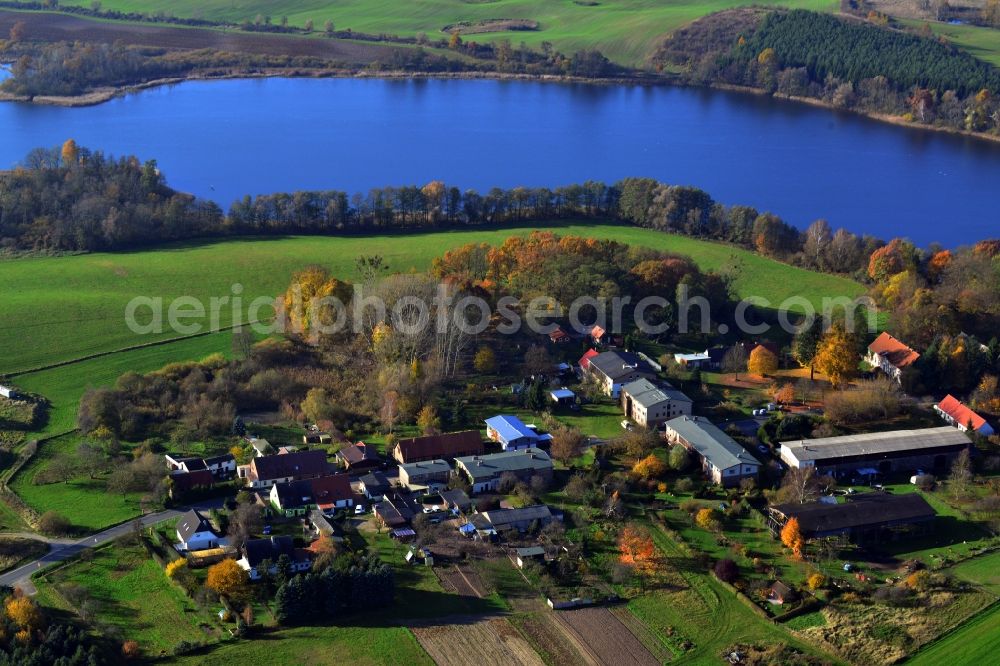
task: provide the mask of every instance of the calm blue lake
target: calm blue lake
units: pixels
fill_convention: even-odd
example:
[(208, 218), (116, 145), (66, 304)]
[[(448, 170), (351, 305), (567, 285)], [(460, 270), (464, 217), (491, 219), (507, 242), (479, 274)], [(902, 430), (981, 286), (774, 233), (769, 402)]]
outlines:
[(157, 159), (173, 187), (212, 198), (225, 207), (244, 194), (327, 188), (361, 193), (374, 186), (420, 184), (436, 178), (464, 188), (561, 185), (593, 178), (610, 182), (625, 176), (649, 176), (671, 183), (697, 185), (725, 204), (742, 203), (773, 211), (801, 227), (820, 217), (857, 232), (889, 237), (903, 234), (924, 245), (935, 240), (951, 246), (999, 234), (1000, 145), (874, 122), (856, 116), (741, 94), (679, 88), (609, 87), (543, 83), (450, 80), (261, 79), (185, 83), (131, 95), (94, 107), (76, 109), (0, 103), (0, 169), (14, 166), (32, 147), (57, 145), (70, 136), (87, 147)]

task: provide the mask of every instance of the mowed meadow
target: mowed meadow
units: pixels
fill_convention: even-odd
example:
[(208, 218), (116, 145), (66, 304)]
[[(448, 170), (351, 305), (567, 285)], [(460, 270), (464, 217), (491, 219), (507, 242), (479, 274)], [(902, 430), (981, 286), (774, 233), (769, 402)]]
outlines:
[[(166, 305), (176, 297), (193, 296), (208, 305), (210, 298), (232, 296), (232, 285), (241, 285), (245, 305), (258, 296), (276, 296), (284, 292), (293, 273), (310, 264), (320, 264), (347, 281), (356, 278), (355, 260), (361, 255), (381, 255), (393, 273), (428, 269), (433, 258), (467, 242), (501, 244), (508, 236), (530, 234), (531, 228), (441, 231), (401, 235), (333, 237), (296, 237), (228, 240), (180, 245), (145, 251), (7, 260), (0, 262), (0, 284), (4, 284), (4, 295), (0, 302), (0, 374), (11, 374), (179, 336), (171, 331), (143, 336), (125, 326), (126, 305), (137, 296), (163, 298)], [(793, 267), (732, 246), (644, 229), (608, 224), (563, 224), (547, 227), (561, 234), (587, 236), (689, 255), (704, 269), (732, 271), (739, 296), (767, 297), (774, 305), (791, 296), (803, 296), (818, 306), (824, 297), (859, 296), (864, 288), (852, 280)], [(218, 335), (140, 350), (138, 356), (170, 361), (172, 347), (188, 355), (219, 350)], [(139, 368), (104, 357), (87, 362), (94, 365), (84, 375), (96, 378), (105, 366), (114, 371)], [(53, 399), (35, 375), (27, 375), (17, 381)], [(230, 306), (221, 307), (218, 321), (222, 327), (232, 324)], [(54, 368), (56, 374), (77, 374), (77, 368)]]
[[(544, 41), (551, 42), (557, 50), (570, 53), (580, 49), (597, 49), (616, 62), (631, 66), (643, 65), (661, 39), (671, 31), (704, 15), (732, 7), (752, 4), (791, 6), (822, 11), (835, 11), (839, 4), (834, 0), (626, 0), (423, 0), (417, 2), (402, 0), (229, 0), (101, 0), (104, 9), (144, 13), (162, 12), (179, 17), (192, 17), (231, 22), (253, 21), (258, 15), (269, 16), (276, 25), (284, 15), (292, 26), (302, 27), (311, 19), (317, 31), (321, 31), (326, 20), (332, 21), (337, 29), (376, 34), (383, 33), (414, 37), (422, 33), (433, 39), (443, 36), (442, 27), (460, 22), (473, 22), (494, 19), (525, 19), (539, 22), (538, 30), (500, 33), (480, 33), (466, 38), (479, 42), (507, 38), (516, 46), (522, 41), (536, 48)], [(90, 7), (92, 0), (63, 0), (62, 4)]]

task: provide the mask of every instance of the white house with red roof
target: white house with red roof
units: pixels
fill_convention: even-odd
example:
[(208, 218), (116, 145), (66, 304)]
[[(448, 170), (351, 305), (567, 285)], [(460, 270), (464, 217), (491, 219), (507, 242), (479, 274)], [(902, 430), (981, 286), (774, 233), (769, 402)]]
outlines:
[(865, 361), (874, 368), (878, 368), (898, 382), (903, 369), (911, 365), (920, 358), (920, 354), (887, 332), (883, 332), (869, 346)]
[(995, 434), (995, 430), (985, 419), (949, 393), (941, 402), (934, 406), (935, 411), (947, 422), (964, 432), (970, 431), (983, 436), (991, 436)]

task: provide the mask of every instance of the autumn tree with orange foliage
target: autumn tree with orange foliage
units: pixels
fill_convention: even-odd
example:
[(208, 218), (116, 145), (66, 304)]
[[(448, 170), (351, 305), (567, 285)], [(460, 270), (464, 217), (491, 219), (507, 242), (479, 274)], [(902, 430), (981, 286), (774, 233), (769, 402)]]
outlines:
[(248, 574), (233, 558), (227, 558), (212, 566), (208, 570), (205, 586), (220, 595), (238, 599), (245, 593), (249, 580)]
[(886, 245), (874, 251), (869, 260), (868, 274), (871, 279), (877, 282), (883, 282), (894, 275), (915, 268), (917, 253), (915, 246), (908, 241), (896, 237)]
[(783, 544), (787, 547), (792, 550), (793, 556), (797, 559), (802, 559), (804, 554), (805, 540), (801, 532), (797, 518), (792, 517), (788, 520), (781, 531), (781, 539)]
[(666, 463), (653, 453), (636, 462), (631, 471), (641, 479), (655, 479), (664, 475), (669, 469)]
[(795, 389), (793, 384), (789, 383), (785, 383), (774, 392), (773, 396), (775, 401), (780, 404), (789, 404), (795, 401)]
[(951, 263), (954, 257), (950, 250), (941, 250), (933, 255), (929, 261), (927, 267), (928, 278), (936, 282), (945, 270)]
[(662, 565), (661, 557), (650, 535), (644, 529), (629, 525), (624, 528), (619, 536), (618, 543), (620, 554), (620, 562), (631, 568), (644, 586), (645, 579), (654, 577), (659, 571)]
[(750, 354), (747, 367), (749, 373), (763, 377), (774, 374), (778, 368), (778, 359), (775, 354), (762, 345), (757, 345)]

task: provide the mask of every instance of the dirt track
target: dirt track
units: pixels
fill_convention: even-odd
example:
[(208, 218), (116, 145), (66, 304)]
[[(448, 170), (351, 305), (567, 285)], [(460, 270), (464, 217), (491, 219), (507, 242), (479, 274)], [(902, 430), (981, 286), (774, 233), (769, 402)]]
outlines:
[(25, 24), (24, 39), (50, 42), (74, 40), (103, 43), (121, 41), (126, 44), (177, 49), (212, 49), (227, 52), (262, 54), (266, 55), (309, 56), (339, 61), (348, 64), (367, 64), (386, 57), (397, 47), (360, 41), (274, 34), (257, 34), (234, 31), (149, 24), (100, 22), (65, 14), (37, 12), (17, 12), (0, 10), (0, 35), (6, 36), (17, 21)]

